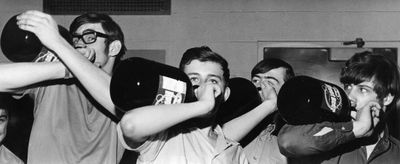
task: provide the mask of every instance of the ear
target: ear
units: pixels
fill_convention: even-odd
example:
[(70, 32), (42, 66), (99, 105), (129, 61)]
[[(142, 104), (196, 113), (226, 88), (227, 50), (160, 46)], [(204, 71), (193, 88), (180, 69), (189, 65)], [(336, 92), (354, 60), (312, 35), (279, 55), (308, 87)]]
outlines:
[(111, 43), (110, 44), (109, 48), (109, 52), (108, 56), (112, 57), (117, 55), (120, 51), (122, 47), (122, 45), (121, 41), (117, 40), (116, 40)]
[(224, 97), (224, 101), (227, 101), (228, 97), (229, 99), (230, 93), (231, 92), (229, 87), (227, 87), (225, 88)]
[(392, 102), (394, 98), (394, 96), (393, 95), (389, 93), (383, 100), (383, 104), (386, 106), (392, 103)]

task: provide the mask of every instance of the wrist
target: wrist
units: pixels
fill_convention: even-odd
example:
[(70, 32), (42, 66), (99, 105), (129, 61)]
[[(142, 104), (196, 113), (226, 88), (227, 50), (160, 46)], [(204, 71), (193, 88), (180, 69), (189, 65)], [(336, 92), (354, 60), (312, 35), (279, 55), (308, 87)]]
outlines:
[(210, 102), (211, 101), (200, 100), (194, 105), (196, 106), (200, 109), (196, 111), (198, 111), (197, 114), (199, 116), (205, 115), (209, 113), (213, 110), (214, 106), (214, 103)]
[(269, 101), (265, 101), (260, 104), (260, 105), (262, 108), (264, 110), (269, 113), (274, 113), (272, 112), (277, 111), (277, 101), (275, 100), (267, 100)]

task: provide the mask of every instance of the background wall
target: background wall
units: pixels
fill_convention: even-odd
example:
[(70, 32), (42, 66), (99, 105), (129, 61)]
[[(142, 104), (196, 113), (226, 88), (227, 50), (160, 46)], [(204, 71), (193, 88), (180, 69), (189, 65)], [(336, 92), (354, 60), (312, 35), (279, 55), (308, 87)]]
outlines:
[[(400, 16), (400, 1), (394, 0), (383, 0), (377, 1), (369, 0), (265, 0), (171, 0), (171, 15), (163, 16), (121, 16), (113, 15), (114, 19), (120, 24), (125, 34), (127, 49), (166, 49), (166, 63), (177, 67), (181, 56), (186, 49), (196, 46), (207, 45), (215, 51), (226, 57), (231, 66), (232, 76), (249, 77), (251, 68), (258, 61), (257, 54), (257, 41), (349, 41), (361, 36), (366, 42), (368, 47), (368, 40), (379, 41), (399, 41), (400, 35), (397, 29), (400, 25), (397, 20)], [(2, 29), (4, 25), (11, 16), (29, 9), (42, 10), (42, 1), (36, 0), (0, 0), (0, 28)], [(68, 27), (75, 15), (68, 16), (54, 16), (59, 24)], [(0, 51), (0, 61), (8, 61), (3, 57)]]

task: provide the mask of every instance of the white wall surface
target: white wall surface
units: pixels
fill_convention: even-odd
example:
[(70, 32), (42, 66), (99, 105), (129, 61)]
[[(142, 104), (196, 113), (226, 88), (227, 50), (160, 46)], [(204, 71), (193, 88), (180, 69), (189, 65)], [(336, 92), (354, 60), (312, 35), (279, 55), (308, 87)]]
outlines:
[[(378, 1), (370, 0), (171, 0), (172, 10), (171, 15), (153, 16), (123, 16), (111, 15), (120, 24), (125, 34), (127, 49), (166, 49), (166, 63), (174, 66), (178, 65), (182, 53), (187, 49), (195, 46), (208, 45), (215, 51), (226, 57), (231, 66), (232, 76), (249, 77), (251, 68), (257, 63), (258, 41), (346, 41), (353, 40), (357, 37), (361, 37), (365, 40), (381, 41), (398, 42), (400, 37), (398, 32), (400, 13), (400, 1), (394, 0), (382, 0)], [(42, 10), (42, 0), (0, 0), (0, 30), (11, 16), (29, 9)], [(67, 27), (76, 15), (54, 16), (59, 24)], [(1, 54), (0, 61), (7, 61)]]

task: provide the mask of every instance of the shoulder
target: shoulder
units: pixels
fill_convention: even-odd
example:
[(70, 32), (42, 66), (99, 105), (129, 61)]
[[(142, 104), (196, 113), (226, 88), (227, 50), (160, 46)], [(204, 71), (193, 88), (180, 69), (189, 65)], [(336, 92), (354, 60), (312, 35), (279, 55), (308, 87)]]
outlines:
[(388, 139), (390, 143), (399, 149), (400, 149), (400, 141), (394, 137), (393, 136), (389, 136)]
[(1, 147), (0, 161), (1, 161), (0, 163), (25, 163), (22, 160), (13, 153), (7, 148), (3, 145)]
[(392, 152), (389, 154), (394, 154), (394, 156), (395, 156), (397, 157), (395, 158), (400, 160), (400, 155), (399, 157), (400, 151), (400, 141), (394, 137), (393, 136), (389, 136), (388, 139), (389, 144), (388, 142), (389, 149), (388, 147), (388, 152)]

